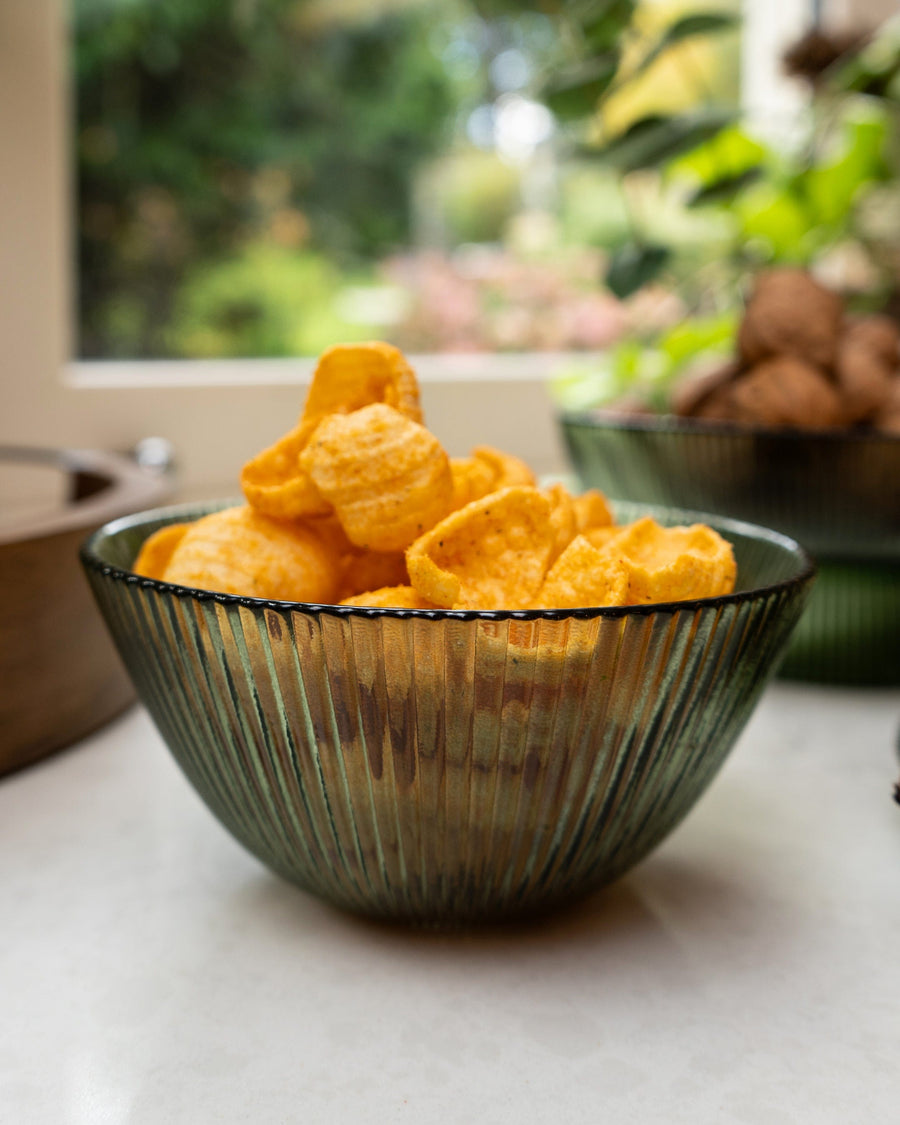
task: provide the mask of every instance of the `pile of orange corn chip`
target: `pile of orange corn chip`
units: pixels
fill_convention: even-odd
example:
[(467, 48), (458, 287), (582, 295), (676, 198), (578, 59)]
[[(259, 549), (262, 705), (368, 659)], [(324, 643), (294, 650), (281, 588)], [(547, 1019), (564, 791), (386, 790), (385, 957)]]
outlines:
[(189, 587), (270, 600), (416, 609), (499, 610), (617, 606), (701, 598), (730, 593), (737, 571), (730, 545), (707, 526), (664, 528), (648, 517), (617, 527), (604, 496), (595, 490), (574, 497), (559, 483), (543, 490), (522, 460), (486, 446), (475, 448), (468, 458), (451, 458), (423, 424), (417, 380), (405, 357), (393, 346), (377, 343), (332, 346), (320, 357), (298, 425), (244, 466), (240, 481), (248, 504), (213, 513), (190, 524), (169, 524), (145, 541), (133, 568), (137, 574)]

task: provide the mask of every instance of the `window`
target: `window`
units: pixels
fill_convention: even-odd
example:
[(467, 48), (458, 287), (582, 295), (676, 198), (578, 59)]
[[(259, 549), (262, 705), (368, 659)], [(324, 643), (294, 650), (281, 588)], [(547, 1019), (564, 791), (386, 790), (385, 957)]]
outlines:
[[(217, 489), (233, 479), (235, 463), (268, 441), (297, 412), (306, 365), (293, 361), (246, 362), (237, 360), (74, 362), (74, 293), (68, 268), (72, 231), (67, 160), (71, 94), (67, 64), (66, 11), (62, 0), (32, 0), (0, 7), (0, 134), (4, 138), (5, 172), (0, 181), (0, 291), (0, 335), (4, 348), (2, 425), (4, 440), (124, 449), (148, 434), (166, 435), (176, 445), (187, 490)], [(554, 356), (505, 357), (420, 360), (417, 365), (423, 379), (426, 408), (436, 429), (455, 453), (484, 435), (472, 432), (473, 420), (492, 415), (492, 440), (528, 457), (540, 471), (560, 467), (561, 456), (541, 379), (552, 367)], [(747, 91), (766, 88), (763, 79), (754, 87), (754, 69), (764, 53), (752, 47), (775, 18), (782, 31), (810, 11), (806, 0), (746, 0)]]
[[(613, 172), (571, 159), (568, 139), (538, 96), (545, 79), (568, 58), (566, 27), (534, 3), (470, 0), (369, 0), (365, 5), (307, 0), (212, 3), (207, 0), (74, 0), (79, 354), (86, 358), (204, 358), (313, 355), (336, 339), (386, 337), (408, 352), (562, 351), (606, 347), (628, 330), (629, 318), (615, 297), (597, 286), (604, 256), (629, 225)], [(609, 101), (610, 117), (709, 100), (738, 104), (735, 33), (679, 45)], [(631, 21), (624, 20), (626, 67), (639, 61), (673, 18), (672, 4), (641, 0)], [(718, 11), (736, 0), (713, 0)]]

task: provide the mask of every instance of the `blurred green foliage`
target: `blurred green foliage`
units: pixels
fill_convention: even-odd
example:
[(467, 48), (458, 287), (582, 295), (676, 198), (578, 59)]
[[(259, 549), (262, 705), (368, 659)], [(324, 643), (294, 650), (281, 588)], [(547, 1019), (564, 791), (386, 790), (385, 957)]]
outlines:
[(636, 336), (625, 339), (609, 350), (598, 364), (574, 367), (559, 374), (551, 383), (551, 394), (561, 408), (573, 410), (586, 409), (627, 397), (637, 403), (661, 410), (666, 406), (673, 383), (687, 370), (700, 362), (711, 363), (725, 360), (733, 351), (738, 319), (736, 312), (731, 311), (713, 316), (689, 318), (659, 334), (651, 342)]
[[(410, 194), (414, 171), (444, 144), (458, 103), (453, 81), (431, 46), (431, 21), (427, 3), (373, 3), (353, 19), (340, 18), (340, 7), (302, 0), (75, 0), (73, 20), (77, 152), (81, 354), (88, 356), (174, 354), (200, 338), (217, 339), (210, 301), (233, 284), (235, 299), (217, 314), (224, 323), (241, 304), (244, 318), (232, 344), (265, 354), (279, 347), (277, 326), (293, 298), (274, 297), (273, 278), (308, 293), (337, 279), (315, 256), (320, 251), (349, 268), (409, 241)], [(291, 269), (278, 250), (303, 252)], [(275, 249), (247, 251), (251, 242), (268, 243)], [(251, 313), (265, 295), (272, 308)], [(172, 328), (175, 311), (186, 321)]]
[(324, 256), (310, 251), (297, 252), (258, 242), (227, 259), (197, 264), (177, 293), (165, 342), (172, 353), (190, 358), (250, 356), (269, 357), (318, 354), (337, 340), (349, 341), (369, 336), (365, 326), (350, 323), (340, 315), (338, 295), (348, 279)]
[(520, 208), (521, 172), (494, 153), (469, 149), (449, 154), (429, 169), (429, 206), (434, 208), (447, 226), (450, 235), (445, 239), (454, 243), (500, 242), (508, 223)]
[[(578, 157), (617, 174), (630, 227), (612, 250), (605, 276), (611, 291), (624, 298), (662, 276), (680, 287), (692, 305), (704, 303), (703, 288), (713, 282), (720, 306), (723, 287), (734, 296), (745, 274), (761, 265), (790, 262), (809, 266), (849, 241), (865, 251), (875, 271), (868, 279), (869, 298), (886, 300), (898, 287), (897, 236), (890, 252), (867, 226), (867, 204), (900, 179), (900, 20), (888, 25), (874, 37), (812, 33), (794, 47), (788, 60), (798, 80), (808, 83), (812, 100), (801, 144), (763, 144), (742, 126), (735, 110), (714, 101), (676, 112), (650, 112), (610, 131), (605, 117), (608, 104), (685, 41), (730, 32), (738, 21), (728, 11), (701, 11), (677, 15), (638, 56), (628, 50), (629, 37), (634, 35), (638, 7), (609, 0), (558, 0), (557, 17), (569, 53), (544, 88), (545, 101), (568, 127)], [(661, 238), (658, 214), (674, 196), (686, 209), (711, 220), (696, 226), (699, 241), (692, 251), (688, 224), (677, 222), (683, 233)]]

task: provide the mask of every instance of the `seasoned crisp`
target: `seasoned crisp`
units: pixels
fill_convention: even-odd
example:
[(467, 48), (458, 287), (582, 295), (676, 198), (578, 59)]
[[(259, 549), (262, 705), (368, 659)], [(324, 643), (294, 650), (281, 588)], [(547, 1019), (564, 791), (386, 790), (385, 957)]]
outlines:
[(572, 540), (553, 565), (534, 601), (534, 608), (574, 608), (588, 606), (617, 606), (626, 604), (629, 592), (629, 570), (619, 558), (607, 554), (580, 534)]
[(318, 424), (329, 415), (350, 413), (373, 403), (384, 403), (416, 422), (422, 421), (417, 379), (402, 353), (393, 346), (379, 342), (337, 345), (324, 351), (317, 364), (299, 423), (288, 433), (245, 465), (241, 475), (241, 486), (248, 503), (263, 513), (279, 519), (296, 519), (326, 515), (331, 508), (300, 464), (300, 457)]
[(628, 604), (660, 602), (710, 597), (730, 593), (733, 589), (736, 576), (736, 566), (731, 546), (711, 528), (700, 524), (683, 527), (663, 528), (650, 517), (645, 517), (625, 527), (602, 548), (606, 555), (620, 560), (626, 567), (629, 575)]
[(342, 598), (357, 596), (366, 591), (407, 586), (409, 581), (404, 552), (351, 551), (341, 558), (342, 578)]
[(363, 343), (333, 346), (322, 353), (313, 376), (301, 419), (311, 430), (327, 416), (337, 413), (350, 413), (372, 404), (383, 403), (419, 424), (423, 421), (417, 380), (404, 355), (394, 346), (380, 342)]
[(551, 521), (554, 531), (554, 545), (550, 560), (550, 564), (563, 553), (579, 530), (576, 508), (573, 498), (562, 484), (556, 483), (544, 491), (551, 505)]
[(406, 555), (410, 580), (421, 596), (444, 608), (481, 609), (525, 608), (530, 605), (542, 584), (555, 543), (549, 499), (535, 488), (514, 487), (496, 492), (453, 513), (414, 542)]
[(350, 597), (344, 598), (340, 604), (351, 606), (419, 609), (431, 609), (438, 608), (432, 603), (421, 597), (413, 587), (406, 585), (400, 585), (372, 590)]
[(346, 415), (331, 414), (320, 423), (299, 460), (321, 494), (330, 502), (350, 541), (358, 547), (387, 552), (401, 551), (453, 509), (453, 483), (448, 457), (436, 438), (427, 429), (390, 407), (379, 402)]
[(494, 491), (496, 474), (488, 462), (475, 456), (467, 458), (451, 458), (450, 463), (454, 490), (453, 505), (454, 509), (460, 508)]
[(231, 508), (207, 516), (192, 524), (176, 547), (163, 575), (166, 581), (207, 590), (266, 599), (330, 603), (338, 594), (338, 571), (335, 558), (320, 538), (306, 526), (272, 520), (248, 506)]
[(488, 467), (493, 476), (491, 492), (515, 486), (536, 486), (536, 479), (533, 472), (525, 462), (513, 455), (486, 445), (473, 448), (472, 457)]
[(306, 472), (300, 468), (299, 458), (314, 427), (308, 424), (300, 424), (274, 444), (261, 452), (243, 467), (240, 480), (242, 490), (249, 504), (262, 513), (278, 519), (296, 519), (326, 515), (330, 510), (330, 505), (320, 494)]
[(573, 498), (577, 530), (580, 533), (612, 527), (614, 523), (613, 514), (605, 497), (599, 490), (591, 489)]
[(162, 528), (150, 536), (143, 544), (133, 566), (134, 573), (161, 581), (174, 551), (190, 527), (190, 523), (173, 523)]

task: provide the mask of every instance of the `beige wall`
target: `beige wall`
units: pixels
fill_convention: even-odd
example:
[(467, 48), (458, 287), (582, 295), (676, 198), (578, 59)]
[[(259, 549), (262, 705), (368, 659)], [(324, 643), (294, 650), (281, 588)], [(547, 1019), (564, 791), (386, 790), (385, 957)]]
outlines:
[(0, 435), (14, 439), (17, 426), (28, 427), (42, 400), (48, 403), (69, 349), (67, 288), (64, 264), (68, 259), (67, 228), (67, 187), (69, 179), (64, 142), (64, 25), (57, 0), (8, 0), (0, 3), (0, 151), (3, 155), (0, 179)]

